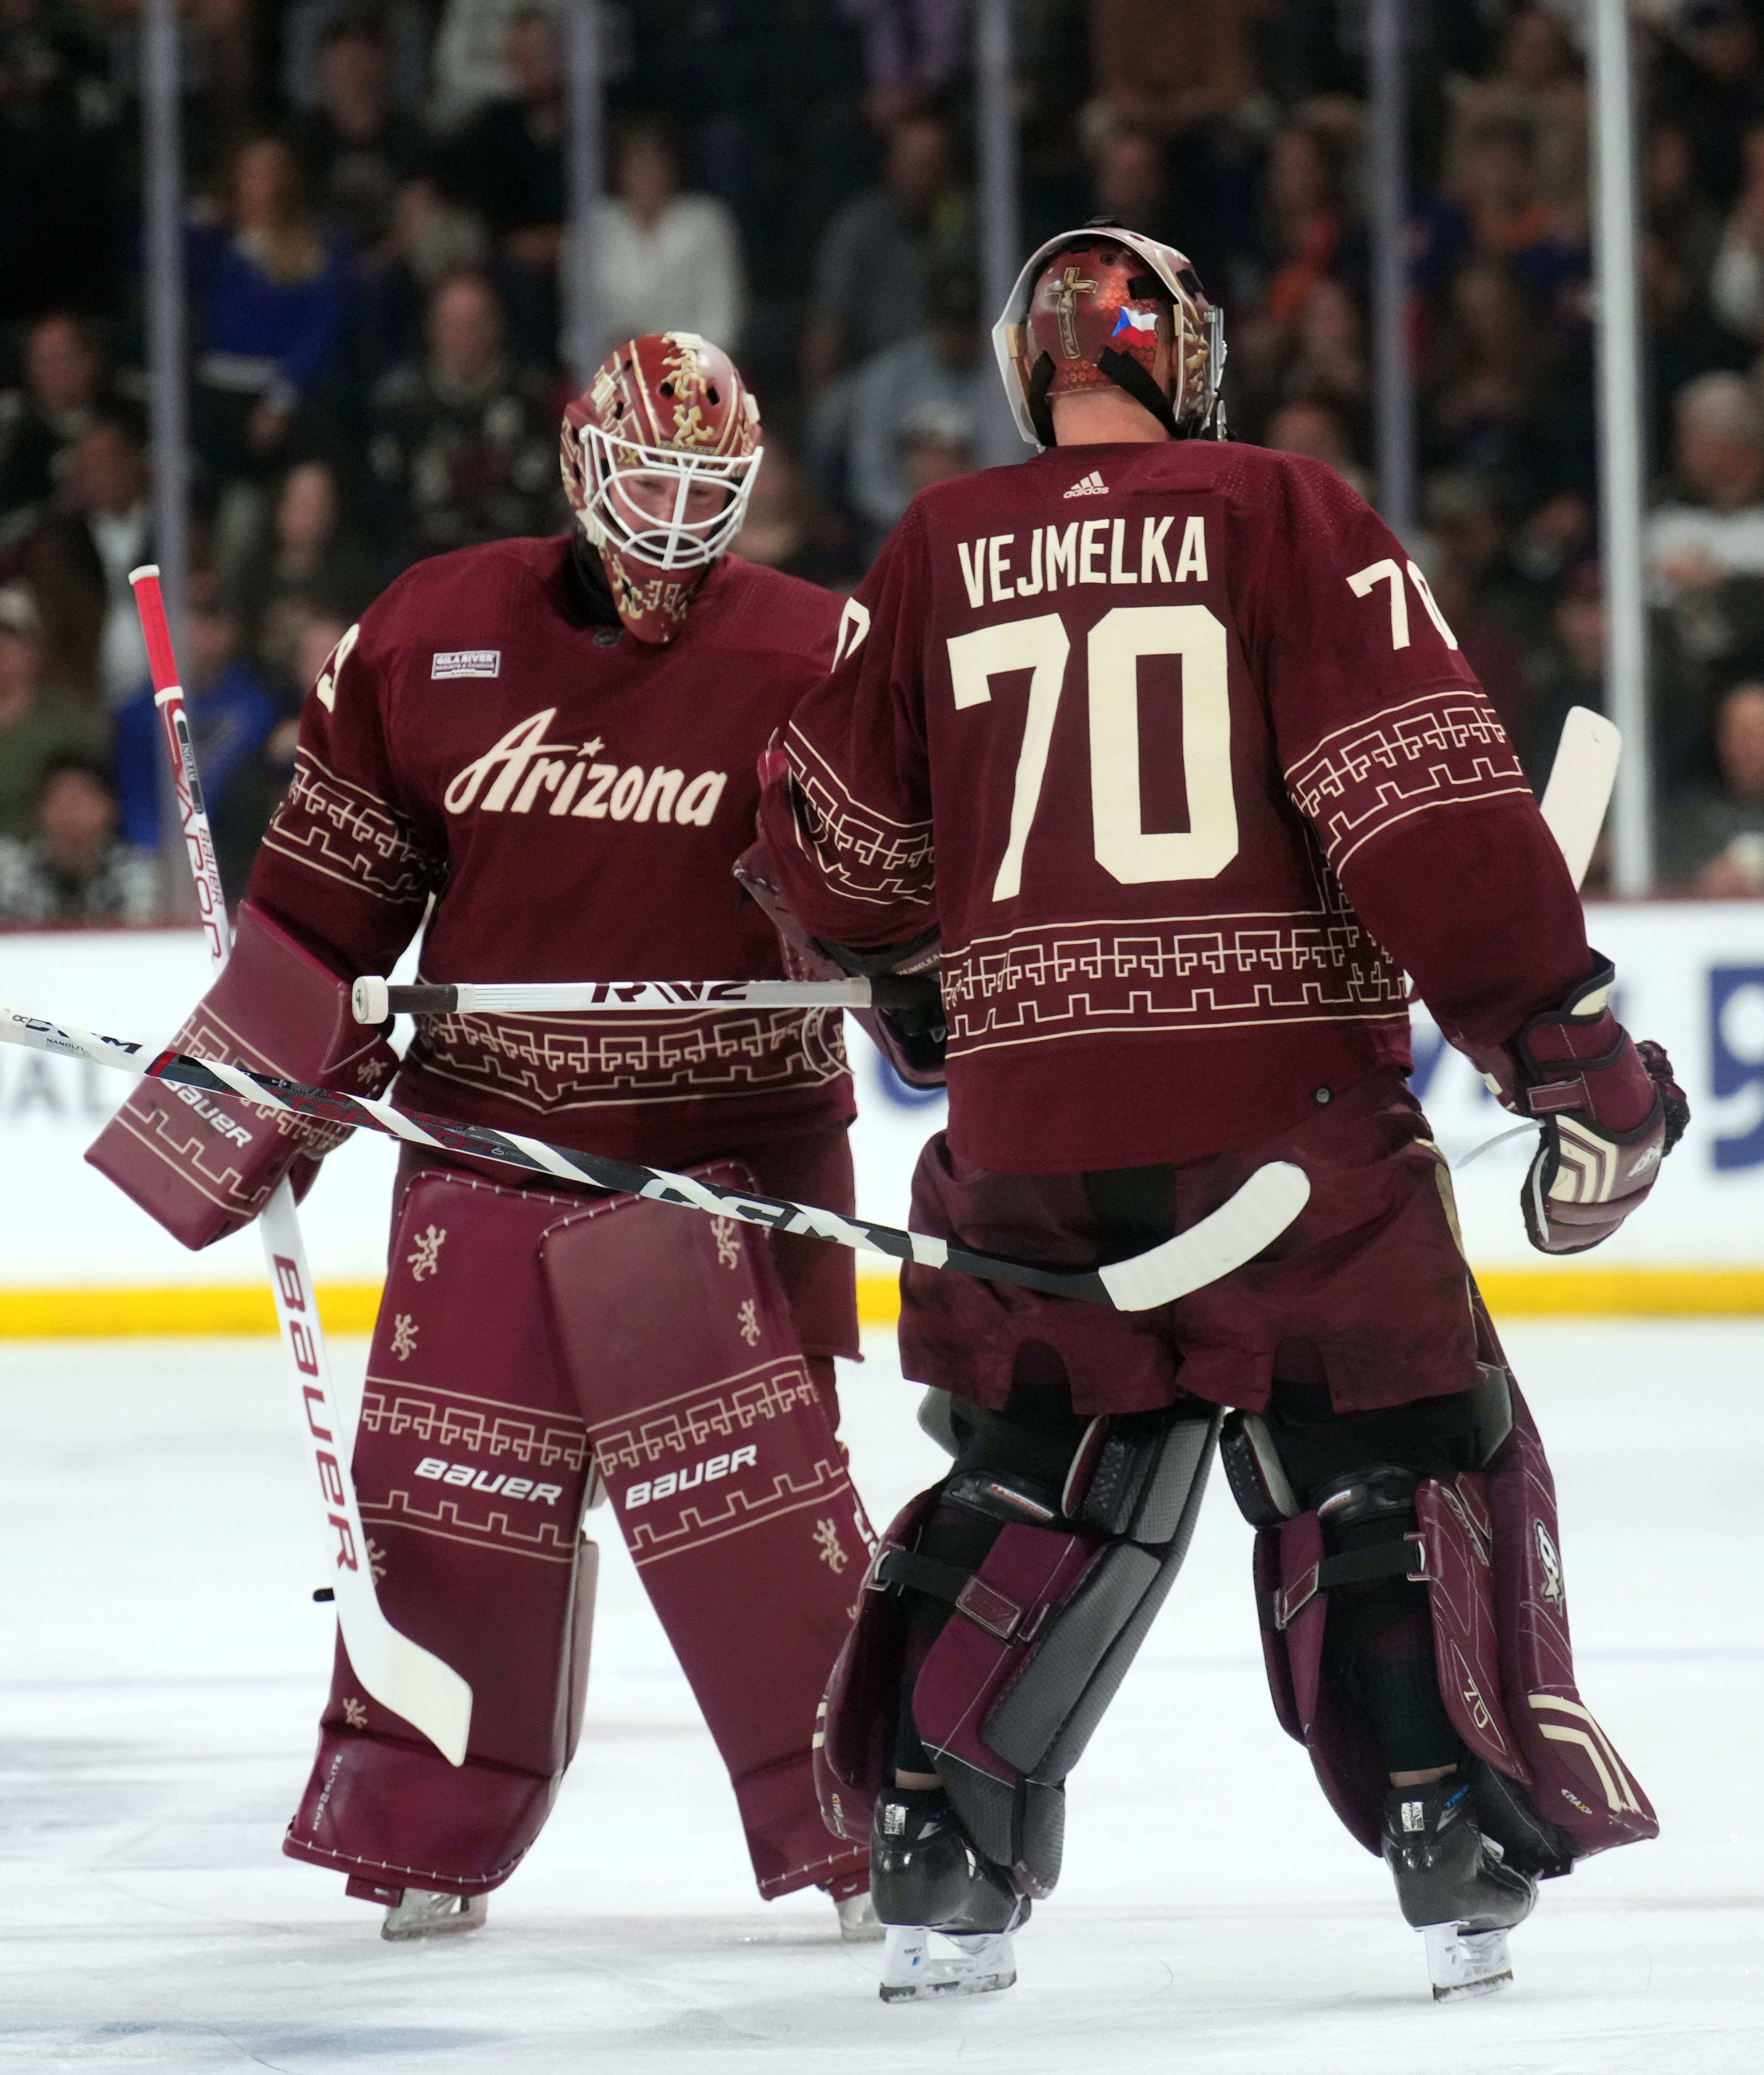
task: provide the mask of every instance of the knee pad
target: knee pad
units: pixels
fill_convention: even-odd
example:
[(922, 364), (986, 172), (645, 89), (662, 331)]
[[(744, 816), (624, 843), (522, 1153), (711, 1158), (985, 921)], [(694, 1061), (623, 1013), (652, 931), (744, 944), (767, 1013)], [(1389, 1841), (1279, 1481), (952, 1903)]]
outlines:
[[(1176, 1577), (1192, 1535), (1221, 1415), (1191, 1402), (1154, 1413), (1032, 1425), (934, 1394), (921, 1417), (958, 1458), (948, 1477), (912, 1501), (888, 1530), (867, 1580), (860, 1613), (829, 1685), (817, 1758), (824, 1816), (840, 1836), (867, 1836), (874, 1795), (892, 1782), (895, 1725), (905, 1685), (914, 1729), (976, 1846), (1034, 1897), (1050, 1893), (1060, 1868), (1064, 1779), (1087, 1746)], [(926, 1647), (922, 1614), (928, 1605), (942, 1614)]]
[[(1257, 1534), (1255, 1585), (1271, 1692), (1282, 1726), (1308, 1748), (1324, 1790), (1351, 1832), (1376, 1851), (1385, 1777), (1368, 1729), (1324, 1674), (1326, 1630), (1352, 1632), (1380, 1587), (1409, 1585), (1424, 1592), (1442, 1702), (1493, 1813), (1489, 1829), (1529, 1872), (1564, 1873), (1579, 1857), (1656, 1833), (1653, 1810), (1580, 1696), (1574, 1679), (1552, 1482), (1530, 1411), (1504, 1366), (1483, 1363), (1475, 1387), (1455, 1397), (1315, 1424), (1233, 1412), (1220, 1444), (1232, 1491)], [(1343, 1468), (1342, 1457), (1365, 1449), (1368, 1459)]]

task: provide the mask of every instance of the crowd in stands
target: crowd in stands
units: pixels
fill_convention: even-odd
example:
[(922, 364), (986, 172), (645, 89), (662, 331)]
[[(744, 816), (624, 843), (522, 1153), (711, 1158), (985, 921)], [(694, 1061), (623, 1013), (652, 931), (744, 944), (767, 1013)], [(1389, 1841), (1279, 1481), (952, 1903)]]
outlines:
[[(600, 338), (568, 339), (567, 100), (557, 0), (187, 0), (183, 14), (193, 564), (180, 659), (227, 884), (235, 897), (290, 768), (298, 706), (333, 644), (380, 588), (416, 559), (501, 536), (563, 528), (555, 435), (570, 367), (645, 329), (699, 330), (735, 350), (762, 402), (768, 450), (738, 551), (836, 588), (855, 584), (917, 490), (1024, 453), (1002, 404), (977, 277), (971, 0), (607, 0), (607, 193), (591, 226)], [(144, 364), (139, 29), (137, 0), (0, 0), (0, 923), (139, 921), (180, 912), (155, 855), (165, 848), (155, 714), (127, 572), (154, 553)], [(1605, 598), (1598, 553), (1584, 0), (1438, 0), (1404, 10), (1413, 86), (1410, 328), (1422, 478), (1416, 556), (1534, 777), (1546, 771), (1567, 708), (1604, 699)], [(1023, 242), (1102, 214), (1182, 246), (1227, 313), (1233, 436), (1317, 458), (1374, 498), (1364, 8), (1354, 0), (1017, 0)], [(1661, 888), (1717, 896), (1764, 893), (1764, 0), (1640, 0), (1642, 250), (1651, 512), (1646, 544)]]

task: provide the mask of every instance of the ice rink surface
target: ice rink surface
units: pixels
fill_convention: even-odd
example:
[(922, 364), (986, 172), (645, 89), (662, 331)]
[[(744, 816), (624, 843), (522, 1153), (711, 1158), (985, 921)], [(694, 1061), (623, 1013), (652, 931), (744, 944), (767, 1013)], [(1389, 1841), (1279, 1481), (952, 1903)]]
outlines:
[[(1545, 1889), (1538, 1916), (1513, 1938), (1518, 1983), (1502, 1996), (1437, 2010), (1428, 1999), (1419, 1940), (1398, 1918), (1385, 1870), (1340, 1831), (1269, 1708), (1254, 1630), (1247, 1532), (1217, 1478), (1186, 1570), (1071, 1785), (1065, 1879), (1018, 1943), (1021, 1982), (1005, 1994), (926, 2007), (883, 2007), (875, 1994), (879, 1948), (842, 1949), (821, 1896), (756, 1900), (725, 1779), (605, 1512), (590, 1516), (604, 1557), (586, 1737), (549, 1828), (473, 1940), (392, 1947), (336, 1876), (280, 1858), (280, 1833), (306, 1773), (330, 1657), (330, 1614), (308, 1598), (320, 1566), (275, 1346), (268, 1342), (0, 1347), (0, 1398), (10, 1460), (0, 1547), (6, 1606), (0, 1653), (0, 2066), (25, 2070), (287, 2071), (287, 2075), (704, 2070), (1242, 2071), (1242, 2075), (1705, 2075), (1764, 2068), (1764, 1832), (1758, 1789), (1764, 1689), (1764, 1325), (1571, 1323), (1511, 1331), (1508, 1346), (1552, 1448), (1583, 1691), (1659, 1808), (1662, 1840), (1599, 1858)], [(843, 1372), (847, 1433), (859, 1485), (878, 1523), (937, 1470), (883, 1335), (864, 1368)], [(338, 1367), (359, 1374), (362, 1347), (342, 1343)]]

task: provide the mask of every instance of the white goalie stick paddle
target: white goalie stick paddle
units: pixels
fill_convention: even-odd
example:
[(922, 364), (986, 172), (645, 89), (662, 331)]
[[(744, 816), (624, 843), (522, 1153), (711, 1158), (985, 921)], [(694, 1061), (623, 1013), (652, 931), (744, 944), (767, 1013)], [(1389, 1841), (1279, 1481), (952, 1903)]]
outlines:
[(365, 1128), (409, 1143), (495, 1160), (528, 1171), (733, 1218), (783, 1233), (810, 1236), (892, 1258), (1124, 1311), (1146, 1310), (1182, 1297), (1244, 1264), (1285, 1230), (1309, 1199), (1310, 1180), (1297, 1166), (1277, 1161), (1260, 1166), (1226, 1203), (1186, 1231), (1128, 1260), (1087, 1271), (1062, 1272), (969, 1250), (942, 1240), (785, 1199), (718, 1187), (667, 1170), (557, 1146), (532, 1138), (420, 1113), (403, 1114), (383, 1100), (358, 1098), (143, 1046), (0, 1007), (0, 1040), (285, 1111), (338, 1125)]
[[(420, 1731), (456, 1766), (466, 1756), (473, 1701), (470, 1687), (450, 1666), (392, 1626), (379, 1606), (350, 1470), (354, 1439), (347, 1415), (335, 1391), (291, 1183), (284, 1176), (258, 1220), (284, 1344), (292, 1365), (300, 1428), (318, 1482), (337, 1615), (352, 1667), (370, 1696)], [(156, 567), (150, 565), (130, 573), (149, 656), (177, 806), (213, 967), (217, 973), (230, 954), (230, 932), (213, 839), (204, 801)]]
[(1609, 805), (1622, 745), (1621, 732), (1613, 723), (1590, 710), (1577, 705), (1568, 711), (1541, 804), (1542, 814), (1563, 855), (1577, 891), (1582, 885)]

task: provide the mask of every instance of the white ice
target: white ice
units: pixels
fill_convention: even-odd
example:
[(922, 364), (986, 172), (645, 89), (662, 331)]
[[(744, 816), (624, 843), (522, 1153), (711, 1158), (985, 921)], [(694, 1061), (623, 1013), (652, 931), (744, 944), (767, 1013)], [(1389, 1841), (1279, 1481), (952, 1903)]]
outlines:
[[(1764, 1874), (1758, 1723), (1764, 1719), (1763, 1325), (1567, 1323), (1512, 1331), (1509, 1346), (1550, 1441), (1561, 1491), (1564, 1556), (1584, 1693), (1660, 1809), (1662, 1839), (1605, 1856), (1546, 1888), (1538, 1916), (1514, 1937), (1515, 1987), (1459, 2008), (1430, 2002), (1419, 1940), (1397, 1917), (1384, 1869), (1341, 1832), (1269, 1710), (1254, 1630), (1245, 1530), (1217, 1481), (1187, 1570), (1071, 1786), (1065, 1879), (1020, 1939), (1017, 1987), (954, 2006), (884, 2007), (875, 1994), (880, 1949), (842, 1949), (820, 1896), (758, 1902), (719, 1765), (604, 1512), (591, 1517), (605, 1559), (586, 1741), (549, 1828), (474, 1940), (393, 1947), (335, 1877), (280, 1858), (281, 1829), (304, 1778), (329, 1661), (330, 1615), (308, 1599), (319, 1567), (272, 1343), (0, 1348), (0, 1429), (7, 1439), (0, 1572), (6, 1601), (0, 1675), (0, 2065), (40, 2075), (72, 2070), (367, 2072), (814, 2070), (1225, 2071), (1238, 2075), (1697, 2075), (1764, 2068)], [(883, 1335), (863, 1369), (844, 1373), (847, 1435), (859, 1484), (878, 1522), (936, 1470)]]

